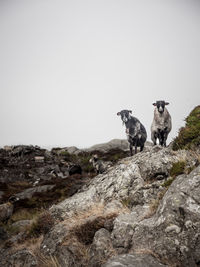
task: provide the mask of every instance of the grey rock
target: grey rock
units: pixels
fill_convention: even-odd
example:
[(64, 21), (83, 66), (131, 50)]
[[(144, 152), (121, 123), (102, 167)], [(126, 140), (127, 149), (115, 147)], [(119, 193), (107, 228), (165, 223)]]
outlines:
[(113, 149), (120, 149), (124, 151), (128, 151), (129, 149), (128, 145), (128, 141), (124, 139), (114, 139), (106, 143), (98, 144), (86, 149), (82, 149), (87, 152), (100, 151), (105, 153)]
[(12, 216), (13, 212), (13, 204), (10, 203), (10, 202), (6, 202), (8, 203), (2, 204), (0, 206), (0, 222), (3, 221), (7, 220), (8, 219)]
[(151, 255), (147, 254), (124, 254), (126, 255), (117, 256), (111, 259), (105, 264), (102, 265), (102, 267), (162, 267), (166, 266), (158, 261), (158, 260)]
[(72, 211), (77, 212), (83, 209), (87, 209), (96, 202), (104, 201), (108, 202), (113, 199), (119, 200), (127, 197), (130, 191), (135, 191), (143, 184), (143, 180), (141, 176), (140, 177), (140, 172), (138, 166), (130, 161), (126, 163), (122, 163), (118, 164), (115, 168), (111, 168), (106, 174), (101, 174), (95, 177), (92, 181), (89, 186), (87, 186), (85, 191), (80, 193), (76, 194), (70, 198), (65, 200), (59, 204), (52, 206), (51, 211), (53, 213), (58, 213), (63, 216), (67, 215), (67, 212)]
[(51, 190), (56, 186), (54, 185), (44, 185), (42, 186), (38, 186), (33, 188), (29, 188), (17, 194), (15, 194), (15, 198), (19, 200), (25, 199), (29, 199), (32, 198), (35, 193), (38, 193), (47, 192)]
[(118, 249), (118, 251), (125, 253), (131, 248), (132, 244), (132, 239), (134, 232), (134, 230), (138, 224), (148, 212), (148, 206), (138, 206), (134, 208), (134, 209), (131, 213), (123, 214), (119, 215), (115, 220), (114, 223), (114, 227), (111, 235), (112, 239), (113, 246)]
[(16, 227), (17, 228), (21, 231), (26, 229), (26, 227), (30, 225), (32, 222), (32, 220), (22, 220), (18, 221), (12, 224), (12, 227)]
[(110, 151), (110, 150), (119, 149), (123, 151), (129, 151), (128, 142), (126, 139), (114, 139), (110, 141), (109, 142), (95, 145), (89, 148), (80, 149), (74, 146), (64, 148), (57, 151), (58, 154), (60, 154), (65, 151), (66, 151), (70, 154), (78, 154), (84, 152), (92, 153), (98, 151), (104, 153), (106, 153)]
[(200, 236), (200, 196), (199, 192), (200, 184), (200, 165), (188, 175), (184, 175), (178, 176), (169, 188), (162, 200), (155, 215), (150, 218), (142, 220), (135, 228), (132, 237), (132, 249), (137, 250), (142, 248), (156, 252), (161, 258), (170, 260), (172, 263), (178, 261), (181, 266), (195, 266), (200, 260), (200, 244), (199, 240)]
[(143, 153), (136, 154), (134, 157), (134, 163), (138, 164), (142, 176), (144, 180), (149, 180), (155, 178), (159, 179), (169, 176), (169, 171), (171, 168), (173, 163), (177, 161), (181, 158), (182, 158), (182, 154), (178, 154), (167, 148), (164, 148), (164, 149), (160, 146), (154, 146), (149, 149)]
[(36, 258), (31, 252), (26, 249), (24, 249), (16, 252), (8, 257), (7, 262), (6, 261), (4, 265), (1, 265), (7, 267), (15, 266), (19, 266), (34, 267), (38, 265), (37, 259)]
[(85, 255), (82, 255), (81, 247), (76, 243), (71, 242), (71, 244), (60, 246), (57, 249), (55, 255), (59, 263), (59, 266), (64, 267), (79, 267), (86, 266), (88, 265), (84, 264), (85, 259), (84, 258)]
[(93, 267), (101, 266), (101, 263), (106, 261), (104, 260), (108, 259), (113, 254), (114, 250), (112, 245), (110, 233), (106, 229), (102, 228), (103, 229), (98, 230), (95, 234), (92, 245), (91, 246), (89, 252), (89, 258), (90, 256), (89, 262), (89, 266), (95, 266)]
[(0, 241), (6, 240), (8, 237), (8, 235), (6, 231), (3, 227), (0, 226)]
[(145, 181), (162, 174), (164, 176), (168, 176), (173, 163), (183, 159), (184, 156), (189, 158), (188, 152), (173, 152), (168, 149), (164, 149), (158, 146), (154, 147), (149, 146), (146, 151), (139, 153), (132, 157), (126, 158), (122, 160), (112, 167), (105, 173), (97, 175), (91, 182), (91, 183), (83, 188), (82, 191), (68, 199), (65, 200), (59, 204), (52, 207), (51, 210), (55, 214), (57, 210), (61, 214), (66, 214), (70, 211), (76, 211), (80, 210), (84, 207), (85, 208), (90, 207), (91, 203), (100, 201), (107, 203), (112, 199), (121, 200), (129, 198), (131, 199), (133, 205), (144, 205), (151, 202), (151, 200), (157, 198), (158, 193), (163, 191), (163, 188), (161, 187), (162, 181), (159, 180), (148, 188), (145, 188)]
[(44, 161), (44, 157), (42, 156), (35, 156), (35, 158), (34, 158), (36, 163), (43, 163)]
[(41, 245), (40, 249), (43, 254), (50, 255), (54, 254), (57, 248), (62, 242), (66, 236), (68, 232), (65, 226), (61, 224), (58, 224), (52, 228), (50, 232), (47, 233), (44, 237), (44, 239)]

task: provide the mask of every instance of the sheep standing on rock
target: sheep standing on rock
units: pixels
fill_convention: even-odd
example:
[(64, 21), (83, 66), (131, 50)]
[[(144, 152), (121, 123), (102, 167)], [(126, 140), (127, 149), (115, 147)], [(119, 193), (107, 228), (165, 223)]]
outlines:
[(110, 162), (104, 162), (98, 158), (98, 155), (93, 155), (91, 159), (90, 158), (89, 162), (92, 163), (94, 169), (96, 170), (97, 174), (103, 173), (107, 168), (111, 167), (112, 163)]
[(155, 106), (154, 115), (153, 121), (151, 127), (151, 138), (155, 146), (156, 145), (157, 137), (159, 140), (159, 144), (166, 147), (166, 142), (168, 135), (171, 130), (172, 127), (171, 122), (171, 117), (168, 111), (165, 106), (169, 104), (168, 102), (162, 101), (155, 101), (157, 102), (152, 104)]
[(131, 157), (133, 154), (132, 148), (134, 145), (135, 149), (135, 155), (137, 152), (137, 147), (140, 147), (140, 151), (142, 151), (144, 147), (145, 142), (147, 138), (147, 135), (145, 127), (142, 124), (138, 119), (130, 115), (133, 112), (130, 110), (123, 110), (117, 113), (118, 116), (121, 116), (121, 118), (126, 127), (126, 132), (128, 141), (130, 145), (130, 151)]

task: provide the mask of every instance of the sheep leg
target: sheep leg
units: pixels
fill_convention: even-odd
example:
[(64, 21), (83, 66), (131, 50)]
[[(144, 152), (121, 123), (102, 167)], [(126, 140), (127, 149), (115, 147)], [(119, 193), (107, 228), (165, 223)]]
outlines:
[(166, 142), (168, 135), (168, 134), (165, 130), (163, 140), (163, 144), (166, 148)]
[(133, 152), (132, 145), (131, 142), (129, 146), (130, 150), (130, 155), (133, 156)]
[(137, 154), (137, 142), (135, 145), (135, 154)]
[(137, 150), (138, 142), (138, 138), (135, 143), (135, 154), (137, 154)]
[(157, 134), (154, 132), (151, 134), (151, 138), (154, 145), (156, 145)]
[(163, 132), (159, 129), (158, 128), (158, 133), (159, 145), (163, 146), (163, 139), (164, 135), (163, 137)]
[(140, 152), (143, 151), (144, 147), (144, 145), (141, 145), (140, 148)]

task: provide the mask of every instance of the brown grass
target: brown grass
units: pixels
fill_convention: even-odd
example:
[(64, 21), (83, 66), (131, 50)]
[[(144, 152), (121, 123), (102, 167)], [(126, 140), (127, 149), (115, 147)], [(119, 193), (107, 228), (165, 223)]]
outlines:
[(46, 256), (40, 253), (39, 253), (35, 256), (37, 256), (37, 260), (38, 260), (39, 267), (61, 267), (61, 266), (58, 261), (56, 257), (52, 255), (48, 256)]

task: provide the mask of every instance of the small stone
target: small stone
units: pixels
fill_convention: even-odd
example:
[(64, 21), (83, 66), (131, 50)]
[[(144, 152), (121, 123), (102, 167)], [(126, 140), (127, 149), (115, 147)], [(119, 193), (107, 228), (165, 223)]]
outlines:
[(35, 158), (35, 162), (39, 163), (43, 163), (44, 161), (44, 157), (40, 156), (35, 156), (34, 160)]
[(172, 226), (168, 226), (165, 230), (166, 233), (172, 232), (176, 232), (177, 234), (181, 232), (181, 228), (176, 225), (170, 225)]

